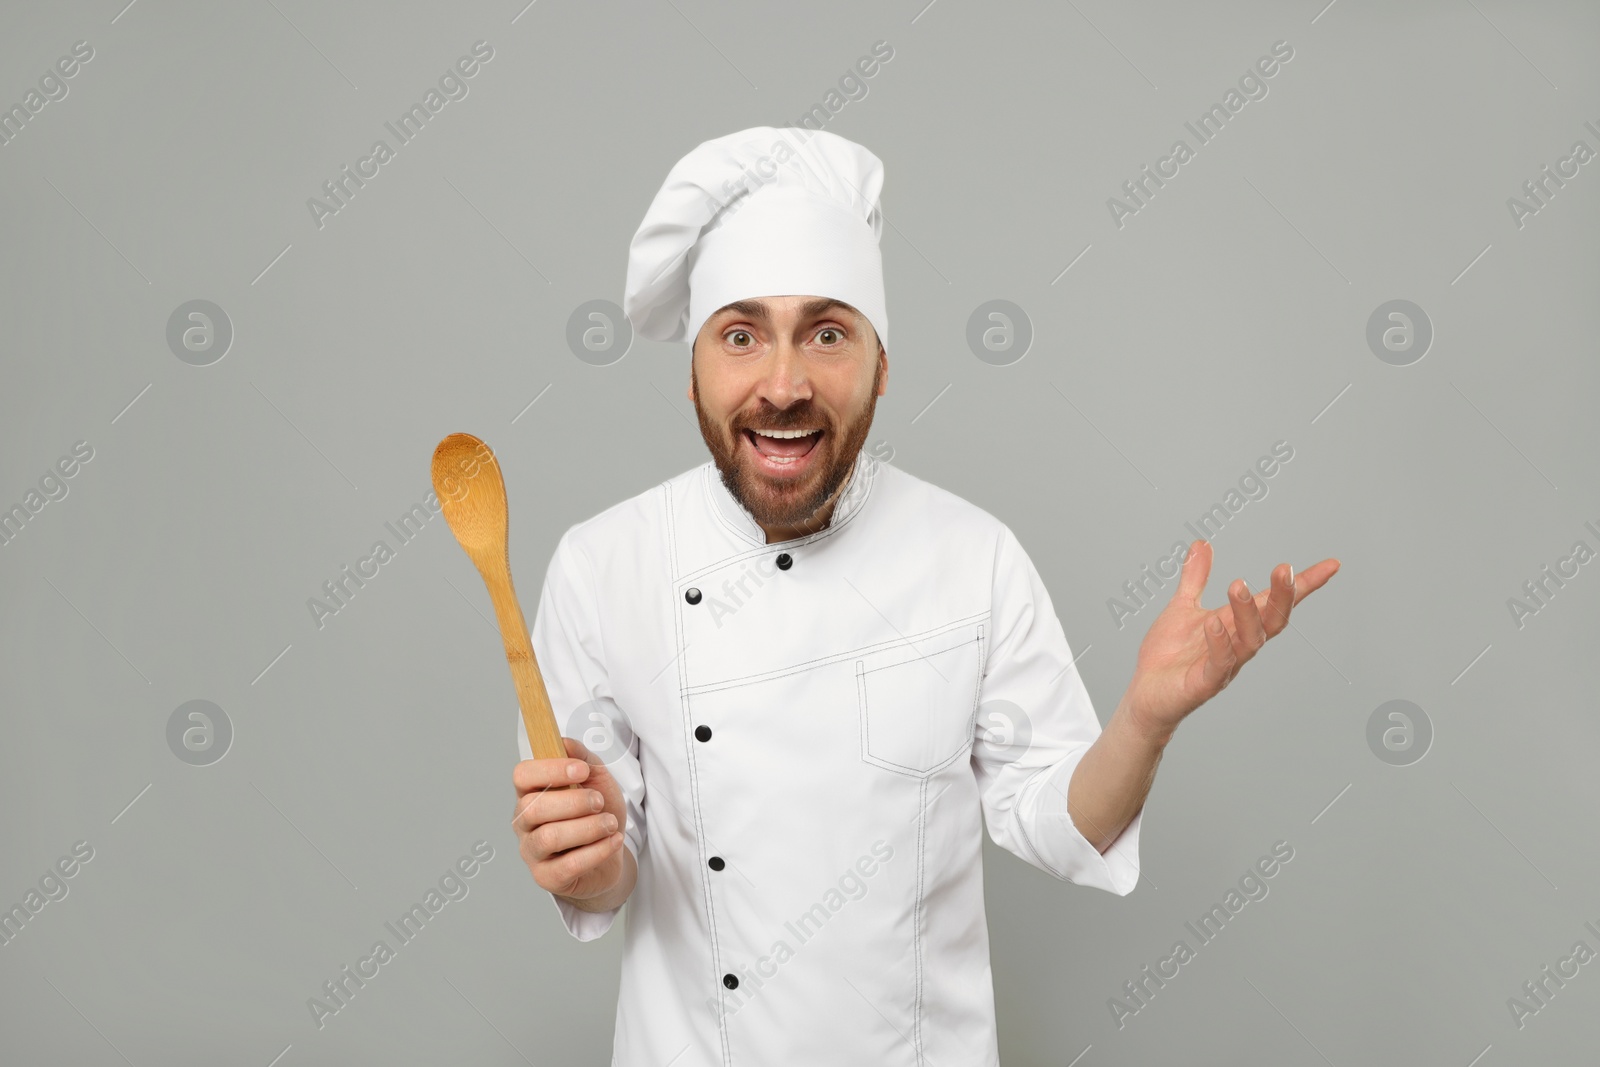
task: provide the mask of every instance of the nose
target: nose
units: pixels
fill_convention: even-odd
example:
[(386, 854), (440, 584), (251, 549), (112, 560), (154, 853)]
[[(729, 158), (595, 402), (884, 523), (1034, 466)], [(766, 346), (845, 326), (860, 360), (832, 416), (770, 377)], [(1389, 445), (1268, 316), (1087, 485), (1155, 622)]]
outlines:
[(758, 388), (758, 395), (782, 411), (812, 397), (812, 388), (804, 355), (788, 335), (779, 336), (771, 352)]

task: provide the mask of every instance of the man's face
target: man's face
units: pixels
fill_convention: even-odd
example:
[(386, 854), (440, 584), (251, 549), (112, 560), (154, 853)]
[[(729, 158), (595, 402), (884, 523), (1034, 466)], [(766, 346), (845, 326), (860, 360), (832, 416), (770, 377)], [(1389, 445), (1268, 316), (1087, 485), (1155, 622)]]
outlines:
[(728, 490), (762, 527), (769, 529), (800, 527), (828, 502), (846, 479), (869, 432), (877, 400), (886, 390), (887, 358), (869, 321), (854, 309), (838, 301), (804, 296), (777, 296), (741, 301), (725, 306), (707, 320), (694, 342), (689, 397), (695, 405), (702, 433)]

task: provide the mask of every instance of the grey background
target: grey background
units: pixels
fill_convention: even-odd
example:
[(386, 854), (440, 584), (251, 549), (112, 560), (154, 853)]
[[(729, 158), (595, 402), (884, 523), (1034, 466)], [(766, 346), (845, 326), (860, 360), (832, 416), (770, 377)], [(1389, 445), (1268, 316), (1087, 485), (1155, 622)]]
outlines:
[[(319, 630), (305, 603), (427, 492), (430, 450), (448, 431), (474, 431), (500, 453), (512, 506), (511, 556), (526, 611), (564, 528), (705, 459), (686, 398), (687, 350), (638, 340), (620, 362), (594, 367), (566, 348), (567, 316), (586, 300), (620, 300), (628, 239), (670, 164), (698, 141), (748, 126), (796, 121), (879, 39), (895, 54), (826, 128), (867, 145), (886, 162), (884, 257), (896, 345), (872, 440), (905, 469), (971, 499), (1012, 526), (1042, 572), (1103, 719), (1117, 703), (1154, 606), (1117, 629), (1105, 604), (1281, 439), (1295, 455), (1217, 536), (1210, 605), (1234, 576), (1259, 587), (1274, 564), (1340, 557), (1344, 569), (1222, 696), (1190, 718), (1168, 751), (1146, 813), (1141, 886), (1127, 899), (1065, 886), (990, 845), (986, 875), (1002, 1056), (1010, 1064), (1579, 1064), (1600, 1040), (1600, 964), (1590, 964), (1520, 1029), (1506, 1002), (1600, 923), (1595, 706), (1600, 564), (1590, 563), (1519, 629), (1506, 603), (1597, 525), (1595, 162), (1519, 229), (1505, 201), (1600, 123), (1599, 11), (1580, 2), (1112, 4), (828, 3), (719, 6), (700, 1), (312, 4), (100, 1), (0, 7), (0, 101), (9, 107), (78, 39), (96, 55), (0, 154), (0, 504), (9, 509), (79, 439), (95, 456), (0, 554), (1, 903), (8, 908), (80, 839), (96, 855), (0, 954), (0, 1058), (11, 1064), (603, 1063), (607, 1061), (622, 935), (576, 944), (518, 859), (509, 825), (516, 703), (477, 574), (438, 518)], [(305, 1003), (480, 838), (496, 851), (469, 889), (319, 1031)], [(1296, 54), (1227, 128), (1119, 230), (1105, 204), (1280, 39)], [(1269, 888), (1120, 1029), (1107, 1004), (1280, 839), (1296, 850)], [(495, 58), (321, 230), (305, 204), (481, 38)], [(1035, 331), (1025, 359), (994, 367), (966, 347), (967, 316), (990, 298), (1017, 303)], [(1394, 298), (1423, 307), (1435, 332), (1425, 359), (1391, 367), (1366, 346), (1368, 315)], [(168, 316), (194, 298), (223, 307), (235, 333), (224, 359), (197, 368), (167, 348)], [(1368, 716), (1395, 698), (1421, 706), (1435, 733), (1424, 760), (1393, 767), (1367, 747)], [(173, 709), (202, 698), (224, 709), (234, 734), (224, 759), (196, 767), (167, 747)]]

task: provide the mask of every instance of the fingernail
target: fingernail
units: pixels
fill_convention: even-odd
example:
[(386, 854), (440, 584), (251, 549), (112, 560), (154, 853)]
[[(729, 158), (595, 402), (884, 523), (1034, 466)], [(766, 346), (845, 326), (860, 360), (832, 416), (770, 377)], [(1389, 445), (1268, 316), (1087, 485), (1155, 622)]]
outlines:
[(597, 811), (603, 807), (603, 798), (599, 792), (591, 791), (589, 797), (591, 809)]
[(617, 824), (616, 816), (607, 813), (602, 819), (602, 824), (607, 832), (615, 831)]
[(583, 765), (574, 762), (569, 764), (567, 772), (569, 779), (576, 781), (582, 777), (584, 770)]

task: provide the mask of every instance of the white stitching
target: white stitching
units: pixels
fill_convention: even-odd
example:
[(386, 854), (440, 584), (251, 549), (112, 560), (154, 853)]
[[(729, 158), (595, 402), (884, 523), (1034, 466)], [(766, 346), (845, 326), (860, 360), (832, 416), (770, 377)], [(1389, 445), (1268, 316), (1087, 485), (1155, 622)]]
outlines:
[(913, 910), (913, 934), (915, 993), (913, 1012), (913, 1042), (919, 1066), (925, 1062), (922, 1044), (921, 1024), (922, 1018), (922, 970), (921, 933), (925, 883), (926, 824), (927, 818), (926, 798), (928, 778), (924, 777), (921, 781), (919, 791), (917, 889)]
[(984, 626), (978, 623), (975, 637), (965, 637), (946, 648), (928, 654), (937, 655), (958, 650), (975, 641), (979, 645), (977, 655), (979, 667), (961, 744), (945, 758), (925, 769), (911, 767), (872, 753), (870, 745), (870, 712), (865, 683), (865, 675), (893, 667), (906, 666), (918, 662), (914, 657), (875, 668), (864, 668), (864, 661), (857, 660), (858, 698), (857, 712), (862, 722), (862, 761), (871, 765), (910, 777), (925, 779), (948, 767), (963, 755), (970, 753), (977, 708), (977, 698), (982, 682)]
[[(704, 843), (706, 838), (699, 796), (693, 732), (694, 725), (690, 697), (686, 684), (687, 678), (683, 617), (683, 602), (674, 594), (674, 633), (678, 664), (680, 712), (690, 784), (690, 805), (693, 817), (699, 872), (706, 911), (712, 971), (711, 978), (717, 991), (719, 1010), (717, 1016), (724, 1065), (731, 1064), (731, 1059), (725, 1002), (726, 994), (717, 971), (718, 941), (714, 902), (710, 880), (706, 874), (707, 869)], [(667, 528), (669, 540), (674, 546), (673, 571), (677, 568), (675, 522), (670, 493), (666, 496), (667, 510)]]
[(771, 680), (818, 667), (911, 644), (972, 623), (987, 618), (989, 614), (987, 610), (905, 638), (896, 638), (817, 658), (773, 671), (694, 686), (685, 691), (690, 695), (697, 695)]

